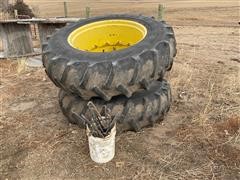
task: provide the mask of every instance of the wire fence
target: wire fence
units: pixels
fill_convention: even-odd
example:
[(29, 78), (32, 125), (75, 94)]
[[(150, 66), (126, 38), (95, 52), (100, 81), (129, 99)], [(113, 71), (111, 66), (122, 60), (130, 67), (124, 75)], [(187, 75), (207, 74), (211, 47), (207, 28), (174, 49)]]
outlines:
[[(60, 1), (54, 0), (50, 1), (30, 0), (23, 1), (28, 4), (37, 18), (38, 17), (46, 18), (53, 17), (81, 17), (96, 16), (101, 15), (122, 13), (135, 14), (141, 14), (151, 16), (158, 16), (158, 9), (159, 1), (152, 1), (134, 0), (112, 1), (104, 1), (100, 0), (98, 1), (94, 0), (90, 1), (85, 0), (81, 1), (71, 1), (73, 0), (65, 1)], [(14, 2), (13, 0), (8, 0), (9, 5)], [(0, 0), (0, 7), (1, 5), (1, 1), (5, 0)], [(1, 7), (0, 10), (1, 12)]]
[[(24, 0), (25, 3), (29, 5), (32, 10), (37, 17), (49, 18), (50, 17), (83, 17), (102, 15), (118, 13), (123, 13), (140, 14), (157, 17), (158, 15), (158, 7), (160, 3), (165, 7), (167, 15), (173, 12), (176, 12), (178, 16), (195, 16), (194, 11), (204, 12), (206, 7), (239, 7), (239, 0), (228, 0), (230, 1), (222, 0), (213, 1), (205, 0), (119, 0), (121, 1), (115, 0), (49, 0)], [(6, 4), (13, 4), (17, 0), (0, 0), (0, 20), (4, 16), (1, 7), (6, 6)], [(211, 13), (213, 11), (207, 11), (207, 13)]]

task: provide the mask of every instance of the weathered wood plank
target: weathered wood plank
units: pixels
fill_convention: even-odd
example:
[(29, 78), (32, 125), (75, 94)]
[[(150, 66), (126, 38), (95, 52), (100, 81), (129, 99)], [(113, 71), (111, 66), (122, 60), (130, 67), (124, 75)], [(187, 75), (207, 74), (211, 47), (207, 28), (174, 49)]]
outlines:
[(40, 19), (34, 18), (32, 19), (14, 19), (4, 20), (0, 20), (0, 23), (13, 23), (11, 22), (20, 23), (26, 23), (24, 22), (29, 23), (71, 23), (76, 22), (84, 18), (50, 18), (46, 19), (38, 18)]
[(4, 55), (6, 57), (15, 57), (24, 55), (28, 54), (32, 54), (34, 52), (32, 40), (31, 33), (30, 25), (26, 24), (18, 24), (13, 22), (11, 23), (0, 23), (0, 30), (2, 41), (3, 39)]
[(65, 23), (38, 23), (38, 27), (40, 40), (41, 44), (42, 44), (47, 41), (47, 37), (50, 36), (56, 32), (56, 29), (59, 29), (65, 26), (66, 26), (67, 23), (63, 22)]

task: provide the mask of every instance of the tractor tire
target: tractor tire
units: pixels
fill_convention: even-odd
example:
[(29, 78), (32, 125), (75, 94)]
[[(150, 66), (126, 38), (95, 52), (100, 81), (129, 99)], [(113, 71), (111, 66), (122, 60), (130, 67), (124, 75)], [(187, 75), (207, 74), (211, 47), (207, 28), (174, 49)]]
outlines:
[[(103, 105), (106, 105), (111, 111), (111, 115), (113, 119), (117, 115), (117, 129), (118, 133), (130, 130), (137, 131), (141, 130), (143, 127), (152, 126), (157, 122), (161, 121), (169, 110), (171, 101), (171, 92), (169, 84), (164, 80), (162, 81), (155, 81), (150, 84), (150, 90), (142, 90), (133, 94), (132, 98), (128, 98), (122, 95), (114, 97), (108, 102), (105, 101), (97, 97), (91, 99), (99, 111), (102, 109)], [(65, 91), (61, 89), (59, 93), (59, 102), (62, 112), (67, 117), (69, 122), (74, 124), (78, 124), (80, 127), (85, 128), (85, 123), (79, 117), (80, 113), (84, 115), (88, 118), (90, 118), (89, 113), (87, 109), (87, 105), (88, 101), (84, 100), (78, 96), (74, 95), (68, 95)]]
[[(56, 32), (52, 37), (48, 39), (48, 42), (43, 44), (43, 64), (47, 74), (54, 84), (69, 93), (76, 94), (86, 100), (88, 100), (93, 97), (100, 97), (106, 101), (108, 101), (114, 96), (123, 94), (127, 97), (131, 97), (133, 93), (139, 89), (149, 89), (149, 84), (154, 80), (161, 80), (164, 76), (165, 72), (171, 69), (174, 57), (176, 56), (176, 43), (173, 29), (163, 21), (157, 21), (152, 18), (143, 16), (123, 15), (108, 15), (110, 16), (105, 16), (86, 19), (65, 27)], [(130, 46), (123, 49), (107, 52), (90, 52), (87, 50), (79, 49), (70, 43), (69, 37), (75, 38), (71, 33), (77, 32), (79, 28), (83, 28), (95, 23), (102, 22), (109, 22), (114, 20), (139, 24), (145, 28), (146, 32), (143, 39), (137, 43), (131, 46), (129, 42), (126, 46)], [(89, 35), (84, 42), (88, 42), (88, 39), (92, 37)], [(80, 42), (72, 40), (76, 44)], [(114, 34), (109, 34), (109, 36), (114, 36)], [(123, 38), (131, 38), (127, 36)], [(119, 40), (115, 45), (119, 44)], [(82, 43), (82, 47), (86, 44)], [(110, 46), (108, 42), (105, 43)]]

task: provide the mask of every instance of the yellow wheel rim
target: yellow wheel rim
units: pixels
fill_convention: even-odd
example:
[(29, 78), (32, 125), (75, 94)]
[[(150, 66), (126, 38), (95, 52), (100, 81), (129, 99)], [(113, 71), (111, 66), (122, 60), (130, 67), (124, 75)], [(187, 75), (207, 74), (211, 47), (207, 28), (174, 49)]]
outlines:
[(83, 51), (96, 52), (110, 52), (127, 48), (136, 44), (146, 37), (147, 31), (146, 27), (139, 23), (133, 21), (127, 20), (102, 20), (104, 21), (99, 21), (87, 24), (76, 29), (68, 36), (68, 42), (72, 47)]

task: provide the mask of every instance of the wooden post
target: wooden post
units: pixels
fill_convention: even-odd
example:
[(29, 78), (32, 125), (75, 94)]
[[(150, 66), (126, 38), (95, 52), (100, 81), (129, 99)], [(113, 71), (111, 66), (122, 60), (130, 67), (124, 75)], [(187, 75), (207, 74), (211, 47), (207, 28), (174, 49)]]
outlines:
[(34, 39), (37, 39), (37, 35), (36, 24), (34, 23), (32, 27), (33, 27), (34, 35)]
[(85, 11), (86, 10), (85, 12), (86, 14), (86, 18), (89, 18), (90, 16), (90, 7), (86, 7)]
[(68, 16), (67, 2), (64, 1), (64, 13), (66, 19)]
[(18, 19), (18, 10), (16, 9), (14, 9), (14, 15), (15, 19)]
[(29, 24), (19, 24), (15, 22), (6, 22), (8, 23), (1, 22), (0, 25), (0, 30), (2, 41), (3, 39), (4, 55), (6, 57), (17, 57), (27, 55), (35, 53), (34, 52), (31, 34), (31, 29)]
[(158, 7), (158, 20), (163, 20), (164, 12), (164, 6), (161, 4), (159, 4)]

